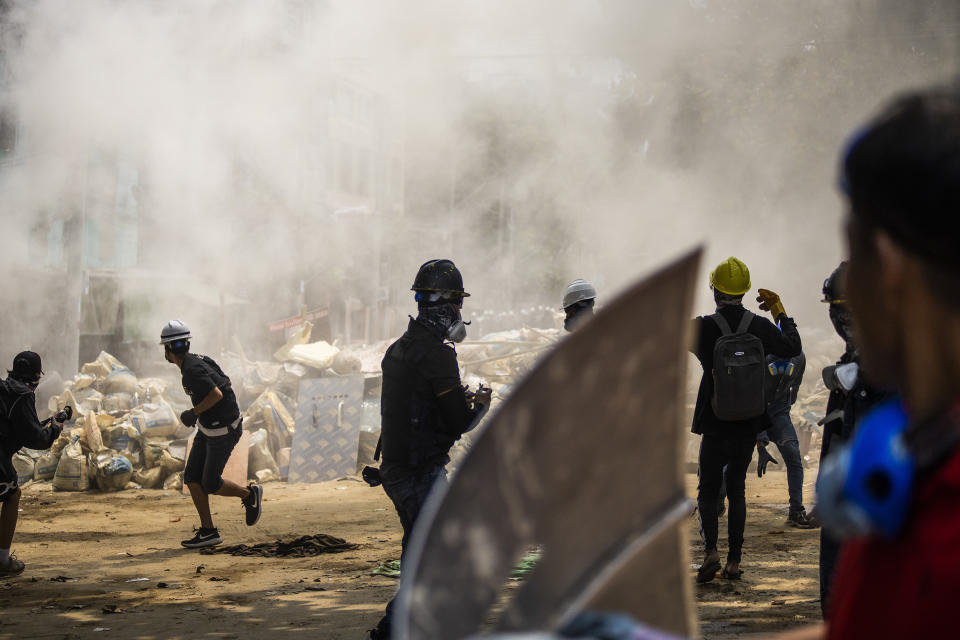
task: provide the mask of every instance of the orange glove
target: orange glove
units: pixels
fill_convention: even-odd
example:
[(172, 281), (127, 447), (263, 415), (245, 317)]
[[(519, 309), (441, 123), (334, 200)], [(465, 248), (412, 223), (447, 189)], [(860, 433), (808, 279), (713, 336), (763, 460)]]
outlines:
[(780, 299), (779, 295), (769, 290), (763, 289), (758, 289), (758, 294), (757, 301), (761, 310), (770, 312), (775, 321), (782, 315), (786, 315), (785, 310)]

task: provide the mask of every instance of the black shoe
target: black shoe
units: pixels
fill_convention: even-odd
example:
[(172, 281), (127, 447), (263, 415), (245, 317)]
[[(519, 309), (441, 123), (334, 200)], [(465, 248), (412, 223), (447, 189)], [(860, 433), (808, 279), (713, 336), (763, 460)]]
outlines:
[(182, 546), (188, 548), (200, 548), (220, 545), (222, 541), (216, 528), (208, 529), (202, 527), (196, 530), (196, 535), (192, 538), (181, 542)]
[(242, 500), (246, 513), (246, 526), (254, 526), (260, 518), (262, 510), (262, 495), (263, 491), (261, 486), (252, 484), (247, 487), (250, 493), (247, 498)]
[(794, 527), (804, 529), (812, 529), (818, 525), (808, 517), (803, 507), (795, 510), (791, 509), (788, 517), (787, 524)]

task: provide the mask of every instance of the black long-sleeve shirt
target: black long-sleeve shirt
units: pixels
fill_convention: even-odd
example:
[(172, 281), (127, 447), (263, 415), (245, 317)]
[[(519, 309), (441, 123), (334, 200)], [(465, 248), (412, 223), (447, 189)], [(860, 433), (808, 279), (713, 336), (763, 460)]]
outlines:
[(381, 399), (381, 439), (383, 463), (380, 470), (387, 477), (419, 474), (449, 461), (448, 450), (472, 424), (478, 412), (468, 406), (461, 383), (456, 351), (428, 326), (416, 320), (411, 320), (406, 333), (389, 347), (382, 362), (383, 379)]
[(55, 426), (46, 426), (40, 422), (36, 411), (34, 391), (14, 378), (8, 378), (0, 382), (0, 411), (2, 411), (2, 426), (0, 426), (0, 451), (6, 456), (11, 456), (24, 447), (41, 450), (49, 448), (60, 434), (60, 428)]
[[(706, 315), (694, 319), (693, 334), (695, 338), (691, 351), (696, 355), (703, 369), (692, 426), (693, 434), (728, 435), (732, 437), (747, 437), (756, 434), (764, 429), (766, 424), (765, 414), (744, 421), (721, 421), (714, 415), (711, 402), (714, 390), (714, 383), (712, 374), (715, 342), (723, 335), (715, 320)], [(794, 320), (782, 314), (779, 319), (780, 328), (764, 317), (754, 316), (748, 328), (748, 333), (755, 335), (761, 340), (765, 354), (786, 358), (792, 358), (802, 353), (802, 342)], [(737, 327), (745, 310), (743, 306), (724, 306), (718, 311), (733, 329)]]

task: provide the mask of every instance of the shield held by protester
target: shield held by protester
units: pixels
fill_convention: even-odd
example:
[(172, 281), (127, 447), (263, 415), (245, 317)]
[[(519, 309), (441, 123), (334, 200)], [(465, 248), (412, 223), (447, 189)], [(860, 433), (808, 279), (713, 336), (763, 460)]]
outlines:
[(394, 628), (400, 639), (462, 638), (485, 626), (514, 565), (536, 544), (543, 550), (542, 557), (501, 614), (495, 627), (503, 631), (556, 630), (582, 610), (621, 611), (653, 627), (687, 636), (695, 631), (684, 522), (692, 510), (685, 494), (681, 461), (687, 431), (681, 424), (691, 302), (700, 254), (698, 250), (634, 285), (549, 353), (519, 385), (479, 435), (448, 488), (433, 494), (419, 517), (404, 568)]

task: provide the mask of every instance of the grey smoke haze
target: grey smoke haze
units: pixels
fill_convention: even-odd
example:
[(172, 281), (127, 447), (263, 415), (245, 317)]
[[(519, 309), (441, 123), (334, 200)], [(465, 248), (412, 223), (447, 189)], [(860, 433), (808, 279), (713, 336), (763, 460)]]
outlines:
[[(258, 2), (254, 1), (142, 2), (37, 0), (12, 3), (19, 35), (6, 54), (11, 81), (3, 102), (16, 114), (29, 160), (0, 172), (4, 217), (3, 260), (28, 263), (31, 229), (49, 212), (116, 185), (116, 172), (89, 170), (120, 163), (135, 175), (133, 198), (142, 216), (136, 250), (138, 268), (175, 276), (202, 276), (220, 290), (254, 303), (237, 322), (252, 340), (267, 320), (296, 313), (303, 279), (308, 307), (343, 298), (388, 299), (378, 332), (393, 333), (413, 306), (406, 290), (418, 264), (444, 254), (462, 266), (474, 309), (557, 303), (564, 283), (578, 276), (597, 280), (605, 297), (682, 250), (705, 242), (704, 286), (697, 311), (709, 310), (706, 274), (717, 260), (736, 254), (749, 264), (756, 285), (778, 290), (802, 326), (826, 328), (826, 315), (817, 303), (820, 283), (841, 258), (841, 201), (832, 190), (838, 150), (843, 137), (895, 90), (946, 79), (956, 70), (959, 12), (947, 1), (771, 2), (739, 0), (695, 2), (581, 1)], [(353, 158), (373, 185), (363, 198), (329, 198), (328, 182), (340, 179), (335, 144), (358, 137), (373, 146)], [(377, 131), (356, 133), (338, 119), (338, 78), (361, 89), (355, 109), (374, 110)], [(203, 313), (197, 305), (166, 302), (147, 313), (142, 335), (151, 337), (165, 319)], [(15, 352), (25, 340), (42, 349), (45, 337), (22, 332), (2, 352)], [(40, 301), (21, 312), (30, 319), (44, 316)], [(216, 318), (193, 320), (213, 332)]]

